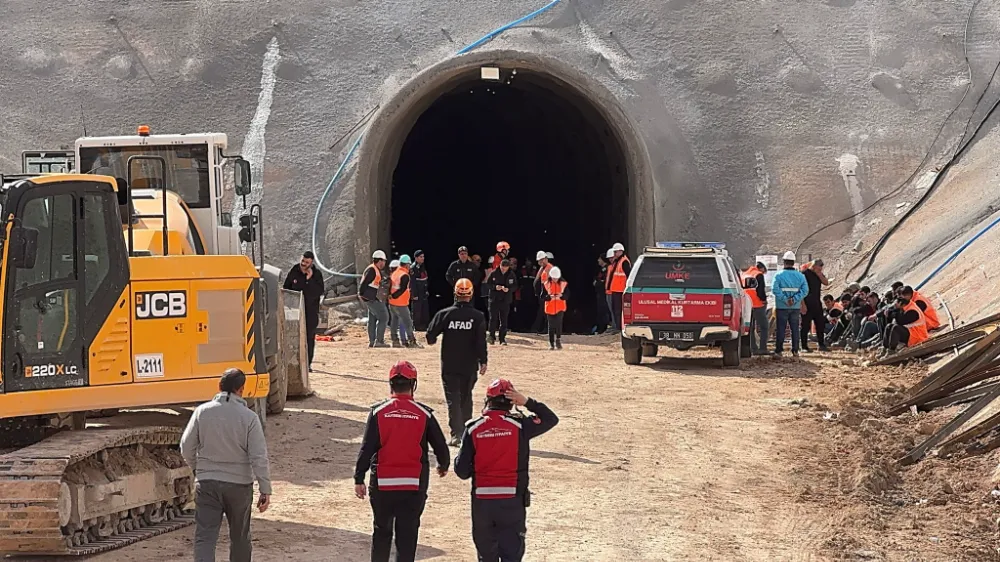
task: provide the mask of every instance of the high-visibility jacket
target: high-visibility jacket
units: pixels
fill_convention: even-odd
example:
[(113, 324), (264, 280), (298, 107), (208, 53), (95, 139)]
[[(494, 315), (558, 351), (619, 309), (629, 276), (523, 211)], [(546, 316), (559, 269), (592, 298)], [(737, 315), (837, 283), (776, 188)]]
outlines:
[(918, 320), (904, 326), (909, 331), (909, 338), (907, 344), (909, 348), (929, 339), (928, 329), (925, 314), (912, 298), (909, 303), (904, 308), (905, 311), (915, 311), (918, 315)]
[[(766, 306), (766, 302), (761, 301), (756, 288), (744, 288), (744, 291), (750, 298), (752, 303), (752, 308), (760, 308)], [(749, 279), (755, 279), (761, 272), (755, 267), (751, 267), (742, 272), (742, 279), (744, 287), (746, 285), (745, 281)]]
[[(410, 302), (411, 293), (408, 280), (409, 276), (409, 269), (406, 267), (399, 267), (391, 274), (391, 286), (389, 304), (395, 306), (408, 306)], [(395, 294), (402, 288), (402, 278), (407, 276), (407, 285), (403, 293), (396, 297), (390, 296)]]
[(935, 308), (929, 299), (920, 294), (918, 291), (914, 290), (912, 302), (923, 302), (926, 308), (922, 311), (925, 315), (928, 330), (934, 330), (941, 326), (941, 324)]
[(624, 270), (624, 263), (631, 265), (628, 257), (624, 254), (611, 265), (607, 283), (607, 294), (618, 293), (625, 293), (628, 275)]
[(551, 263), (547, 263), (542, 269), (539, 277), (542, 284), (548, 283), (549, 278), (549, 272), (553, 266)]
[(369, 264), (362, 274), (361, 280), (359, 284), (358, 293), (363, 300), (371, 302), (378, 300), (378, 294), (381, 288), (382, 278), (381, 269), (373, 264)]
[(544, 304), (544, 310), (546, 315), (554, 315), (567, 310), (567, 306), (566, 302), (562, 297), (568, 282), (561, 280), (550, 280), (544, 284), (545, 291), (550, 297)]

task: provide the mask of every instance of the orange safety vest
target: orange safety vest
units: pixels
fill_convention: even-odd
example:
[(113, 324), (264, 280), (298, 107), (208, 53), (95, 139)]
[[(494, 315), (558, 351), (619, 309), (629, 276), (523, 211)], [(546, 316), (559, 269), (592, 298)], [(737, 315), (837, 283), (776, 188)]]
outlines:
[[(544, 310), (546, 315), (554, 315), (567, 310), (567, 303), (563, 298), (549, 299), (544, 304)], [(563, 294), (568, 282), (561, 280), (551, 280), (545, 282), (544, 286), (547, 293), (554, 298), (556, 296), (561, 297)]]
[(363, 275), (367, 273), (367, 269), (374, 269), (375, 275), (374, 280), (368, 285), (372, 288), (376, 289), (376, 291), (380, 289), (382, 276), (380, 268), (377, 267), (373, 264), (369, 264), (365, 271)]
[(926, 298), (914, 289), (913, 302), (921, 301), (925, 304), (926, 308), (923, 312), (926, 318), (928, 330), (934, 330), (941, 326), (941, 324), (938, 316), (936, 310), (930, 300)]
[(608, 282), (606, 292), (608, 294), (625, 292), (628, 277), (623, 270), (623, 263), (626, 262), (630, 263), (629, 259), (623, 254), (619, 259), (614, 262), (611, 267), (611, 271), (608, 277)]
[(551, 263), (547, 263), (541, 271), (540, 276), (540, 280), (543, 285), (548, 282), (549, 278), (548, 274), (549, 270), (553, 267)]
[(916, 311), (919, 317), (917, 321), (903, 326), (909, 331), (909, 339), (907, 343), (907, 347), (912, 347), (929, 339), (928, 326), (927, 328), (926, 316), (913, 299), (904, 308), (905, 311)]
[(395, 306), (408, 306), (410, 303), (410, 289), (408, 284), (405, 291), (397, 298), (392, 298), (391, 294), (397, 292), (401, 286), (401, 278), (409, 273), (409, 268), (405, 267), (399, 267), (391, 274), (391, 285), (389, 304)]
[[(744, 291), (749, 296), (752, 303), (752, 308), (760, 308), (766, 306), (766, 302), (760, 299), (756, 288), (750, 289), (745, 288)], [(756, 279), (756, 276), (761, 272), (755, 267), (751, 267), (742, 272), (742, 279), (744, 282), (748, 279)]]

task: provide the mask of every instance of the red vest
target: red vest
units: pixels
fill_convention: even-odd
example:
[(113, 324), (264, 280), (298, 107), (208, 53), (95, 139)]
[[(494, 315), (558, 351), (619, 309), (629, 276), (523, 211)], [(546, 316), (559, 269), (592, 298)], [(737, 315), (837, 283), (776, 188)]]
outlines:
[(467, 429), (475, 450), (474, 465), (475, 497), (483, 499), (502, 499), (515, 497), (517, 493), (519, 452), (521, 436), (521, 422), (508, 416), (503, 411), (489, 410), (484, 413), (483, 418), (469, 425)]
[(393, 396), (374, 411), (381, 440), (376, 470), (377, 488), (383, 491), (419, 491), (423, 457), (422, 443), (430, 413), (408, 396)]

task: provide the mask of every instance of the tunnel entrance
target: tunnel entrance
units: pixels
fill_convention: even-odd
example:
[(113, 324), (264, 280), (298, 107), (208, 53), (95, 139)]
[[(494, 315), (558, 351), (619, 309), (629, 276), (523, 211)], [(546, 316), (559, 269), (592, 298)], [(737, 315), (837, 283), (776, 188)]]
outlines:
[[(593, 285), (599, 256), (614, 242), (628, 240), (629, 181), (623, 148), (603, 116), (579, 94), (540, 72), (508, 70), (499, 81), (482, 81), (477, 72), (440, 95), (418, 118), (403, 143), (392, 178), (390, 232), (393, 255), (423, 250), (427, 259), (433, 311), (452, 302), (444, 272), (460, 246), (468, 246), (470, 254), (480, 254), (484, 272), (498, 240), (506, 240), (520, 264), (534, 260), (537, 250), (552, 252), (568, 283), (571, 296), (565, 324), (567, 332), (589, 332), (596, 320), (597, 294)], [(512, 329), (527, 331), (535, 319), (536, 305), (531, 297), (531, 287), (524, 287), (511, 319)]]

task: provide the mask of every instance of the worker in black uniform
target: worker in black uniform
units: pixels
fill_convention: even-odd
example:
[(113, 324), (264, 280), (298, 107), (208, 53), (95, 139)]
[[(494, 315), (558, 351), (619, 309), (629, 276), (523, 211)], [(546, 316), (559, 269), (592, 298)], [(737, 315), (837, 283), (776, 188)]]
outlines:
[(301, 292), (303, 297), (305, 318), (309, 368), (310, 372), (314, 355), (316, 331), (319, 323), (319, 310), (321, 301), (325, 294), (324, 280), (321, 272), (314, 268), (315, 255), (310, 251), (305, 251), (298, 265), (293, 266), (286, 276), (283, 285), (283, 289)]
[(369, 413), (354, 475), (356, 496), (361, 500), (366, 497), (365, 476), (370, 467), (370, 500), (374, 517), (371, 556), (372, 562), (388, 562), (394, 530), (396, 545), (396, 562), (413, 562), (415, 558), (420, 520), (426, 502), (429, 477), (428, 444), (433, 448), (437, 461), (437, 474), (443, 478), (447, 473), (450, 460), (450, 453), (441, 429), (430, 408), (415, 401), (413, 395), (417, 385), (417, 370), (409, 361), (399, 361), (389, 370), (390, 397), (372, 406)]
[[(479, 562), (521, 562), (525, 552), (526, 508), (530, 506), (529, 475), (530, 440), (548, 431), (557, 425), (558, 417), (545, 405), (518, 392), (508, 380), (496, 379), (488, 386), (486, 394), (486, 409), (481, 417), (466, 424), (466, 428), (455, 464), (455, 473), (462, 479), (472, 478), (472, 532)], [(523, 407), (537, 415), (528, 417), (510, 413), (513, 406)]]
[(487, 282), (489, 290), (489, 334), (488, 341), (491, 345), (496, 343), (496, 333), (499, 327), (499, 345), (507, 345), (506, 338), (510, 309), (518, 283), (517, 274), (511, 267), (509, 259), (502, 259), (499, 267), (492, 272)]
[(427, 341), (430, 345), (435, 344), (438, 337), (444, 335), (441, 355), (443, 387), (449, 411), (449, 424), (451, 432), (450, 446), (459, 446), (465, 422), (472, 418), (472, 392), (478, 376), (485, 374), (487, 369), (486, 321), (483, 313), (475, 309), (471, 302), (474, 295), (474, 284), (469, 278), (459, 278), (454, 287), (455, 304), (440, 311), (433, 317), (426, 333)]
[(411, 299), (414, 327), (418, 331), (425, 331), (430, 320), (429, 309), (429, 277), (425, 262), (425, 256), (423, 250), (416, 250), (414, 254), (414, 263), (411, 267), (410, 275)]
[(446, 280), (450, 287), (454, 287), (458, 280), (463, 278), (468, 279), (478, 286), (481, 281), (478, 266), (469, 257), (468, 250), (464, 245), (458, 249), (458, 259), (452, 262), (449, 266), (446, 272)]

